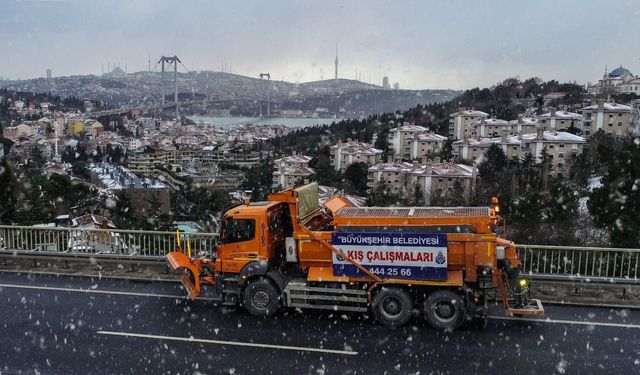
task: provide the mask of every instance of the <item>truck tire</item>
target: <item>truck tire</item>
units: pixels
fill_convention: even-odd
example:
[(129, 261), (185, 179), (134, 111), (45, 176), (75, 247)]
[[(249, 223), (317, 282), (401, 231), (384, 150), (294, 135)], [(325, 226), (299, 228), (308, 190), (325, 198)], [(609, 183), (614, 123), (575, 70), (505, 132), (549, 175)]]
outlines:
[(281, 306), (281, 297), (277, 288), (268, 278), (260, 277), (250, 282), (244, 289), (243, 298), (244, 307), (251, 315), (267, 317), (275, 314)]
[(456, 329), (465, 321), (466, 315), (466, 309), (462, 297), (458, 294), (449, 290), (438, 290), (429, 295), (425, 303), (425, 315), (426, 319), (431, 326), (437, 330), (444, 331), (451, 331)]
[(401, 326), (407, 323), (411, 317), (411, 313), (413, 308), (413, 303), (411, 297), (408, 292), (400, 288), (388, 287), (382, 287), (375, 295), (371, 303), (372, 312), (376, 320), (385, 326), (393, 328)]

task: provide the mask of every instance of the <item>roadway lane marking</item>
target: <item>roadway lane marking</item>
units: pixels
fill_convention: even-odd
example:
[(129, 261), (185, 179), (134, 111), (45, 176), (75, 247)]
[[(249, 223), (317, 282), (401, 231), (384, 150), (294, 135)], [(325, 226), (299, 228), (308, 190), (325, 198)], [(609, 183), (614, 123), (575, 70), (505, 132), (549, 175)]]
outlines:
[[(34, 286), (10, 284), (0, 284), (0, 288), (32, 289), (37, 290), (47, 290), (69, 292), (89, 293), (98, 294), (123, 295), (128, 296), (151, 297), (181, 299), (187, 299), (187, 296), (182, 296), (166, 294), (141, 293), (135, 292), (111, 291), (107, 290), (87, 289), (80, 289), (56, 287), (40, 286)], [(212, 298), (202, 297), (197, 300), (216, 300)]]
[(522, 321), (553, 324), (583, 325), (589, 326), (593, 326), (612, 327), (621, 328), (640, 329), (640, 325), (635, 324), (615, 323), (602, 322), (580, 321), (567, 320), (553, 319), (542, 319), (524, 318), (520, 318), (500, 316), (488, 316), (489, 319), (499, 320)]
[(328, 349), (308, 347), (294, 346), (268, 344), (254, 343), (249, 342), (227, 341), (219, 340), (199, 339), (191, 337), (178, 337), (158, 335), (145, 334), (111, 331), (97, 331), (98, 334), (105, 335), (140, 338), (174, 341), (198, 343), (248, 347), (269, 349), (299, 351), (312, 352), (330, 354), (349, 355), (351, 356), (358, 355), (358, 352), (353, 351)]

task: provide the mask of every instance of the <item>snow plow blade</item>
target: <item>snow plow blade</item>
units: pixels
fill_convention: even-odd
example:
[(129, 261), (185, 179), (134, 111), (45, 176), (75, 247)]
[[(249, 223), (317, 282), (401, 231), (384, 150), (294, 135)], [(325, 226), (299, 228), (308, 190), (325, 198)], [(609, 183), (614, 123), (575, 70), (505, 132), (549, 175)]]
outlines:
[(192, 263), (190, 259), (183, 253), (179, 251), (174, 251), (167, 254), (166, 258), (173, 271), (181, 275), (181, 281), (183, 285), (188, 292), (191, 299), (195, 299), (200, 293), (200, 288), (199, 271)]

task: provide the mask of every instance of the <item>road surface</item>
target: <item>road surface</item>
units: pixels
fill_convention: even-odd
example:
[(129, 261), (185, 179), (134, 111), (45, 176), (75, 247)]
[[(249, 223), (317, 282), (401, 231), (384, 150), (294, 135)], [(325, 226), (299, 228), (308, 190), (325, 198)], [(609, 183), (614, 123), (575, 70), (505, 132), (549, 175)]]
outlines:
[(640, 311), (615, 308), (600, 308), (547, 305), (547, 318), (539, 321), (503, 317), (498, 309), (484, 330), (467, 325), (451, 334), (438, 333), (420, 319), (414, 319), (411, 325), (394, 330), (378, 325), (365, 315), (290, 310), (268, 319), (256, 318), (240, 310), (226, 310), (207, 300), (187, 301), (178, 283), (83, 278), (66, 276), (32, 275), (0, 272), (0, 373), (79, 374), (209, 374), (213, 373), (340, 374), (473, 373), (508, 374), (594, 373), (623, 374), (640, 373)]

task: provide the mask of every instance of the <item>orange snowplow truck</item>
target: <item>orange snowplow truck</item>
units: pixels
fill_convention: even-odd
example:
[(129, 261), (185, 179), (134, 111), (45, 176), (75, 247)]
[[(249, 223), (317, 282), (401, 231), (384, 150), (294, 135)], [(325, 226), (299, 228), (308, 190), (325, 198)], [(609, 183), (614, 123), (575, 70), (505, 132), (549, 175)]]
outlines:
[(468, 207), (446, 208), (424, 207), (402, 208), (352, 207), (346, 199), (336, 196), (320, 206), (318, 202), (318, 185), (314, 183), (269, 195), (268, 201), (246, 203), (228, 210), (223, 218), (219, 244), (211, 259), (192, 257), (180, 250), (171, 252), (166, 256), (170, 266), (181, 274), (181, 280), (191, 298), (196, 298), (204, 287), (210, 288), (223, 305), (242, 305), (249, 313), (260, 316), (269, 316), (286, 307), (363, 312), (371, 311), (377, 321), (392, 328), (409, 322), (413, 311), (418, 310), (435, 329), (453, 330), (469, 319), (486, 323), (488, 295), (499, 295), (507, 315), (542, 315), (544, 311), (539, 300), (530, 299), (526, 280), (519, 278), (520, 263), (514, 243), (497, 236), (493, 230), (500, 222), (498, 202), (494, 200), (491, 207)]

